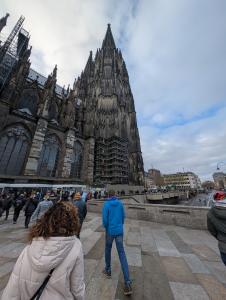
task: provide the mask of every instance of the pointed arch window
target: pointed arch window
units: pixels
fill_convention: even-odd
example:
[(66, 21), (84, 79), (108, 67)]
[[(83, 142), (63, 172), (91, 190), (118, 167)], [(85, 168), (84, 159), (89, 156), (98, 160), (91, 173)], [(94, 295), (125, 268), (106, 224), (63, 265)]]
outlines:
[(19, 102), (18, 107), (21, 111), (28, 112), (30, 112), (30, 114), (35, 115), (37, 111), (38, 107), (38, 95), (36, 90), (32, 89), (25, 89), (22, 93), (22, 95)]
[(48, 135), (50, 136), (47, 136), (44, 142), (41, 153), (38, 166), (38, 175), (41, 176), (47, 177), (47, 176), (51, 177), (55, 177), (56, 175), (58, 162), (59, 156), (60, 144), (58, 139), (57, 136), (53, 135)]
[(81, 178), (82, 161), (83, 157), (83, 148), (80, 142), (76, 141), (74, 145), (74, 149), (72, 159), (72, 163), (71, 168), (70, 177), (77, 178)]
[(0, 173), (6, 175), (12, 175), (16, 176), (22, 174), (23, 169), (27, 155), (30, 143), (30, 135), (28, 131), (24, 127), (20, 126), (14, 126), (16, 127), (11, 127), (5, 130), (0, 136)]

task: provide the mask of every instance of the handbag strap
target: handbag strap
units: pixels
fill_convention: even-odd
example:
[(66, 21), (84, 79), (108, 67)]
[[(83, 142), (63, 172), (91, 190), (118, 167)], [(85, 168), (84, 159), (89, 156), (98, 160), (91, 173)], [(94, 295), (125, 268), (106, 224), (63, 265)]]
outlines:
[(36, 300), (34, 299), (38, 300), (40, 297), (50, 278), (54, 270), (53, 268), (49, 273), (44, 280), (42, 284), (35, 293), (30, 300)]

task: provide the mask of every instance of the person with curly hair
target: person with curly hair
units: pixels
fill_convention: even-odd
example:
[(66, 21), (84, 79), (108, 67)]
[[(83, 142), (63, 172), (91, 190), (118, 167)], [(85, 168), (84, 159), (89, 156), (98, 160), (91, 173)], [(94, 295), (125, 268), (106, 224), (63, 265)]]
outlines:
[(43, 287), (41, 291), (41, 299), (52, 299), (56, 300), (63, 299), (70, 299), (83, 300), (85, 292), (84, 275), (84, 268), (82, 246), (80, 241), (76, 236), (79, 229), (79, 222), (77, 210), (74, 205), (68, 202), (59, 202), (49, 208), (47, 212), (30, 228), (29, 235), (30, 244), (22, 251), (15, 265), (7, 285), (2, 296), (2, 300), (15, 299), (13, 300), (26, 299), (35, 299), (34, 296), (41, 286)]

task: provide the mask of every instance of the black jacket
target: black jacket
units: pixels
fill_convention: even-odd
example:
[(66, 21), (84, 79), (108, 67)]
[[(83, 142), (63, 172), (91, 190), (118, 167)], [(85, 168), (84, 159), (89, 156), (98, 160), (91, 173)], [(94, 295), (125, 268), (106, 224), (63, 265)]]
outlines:
[(4, 210), (6, 210), (10, 209), (10, 208), (12, 205), (12, 196), (11, 195), (6, 197), (3, 199), (3, 206)]
[(3, 210), (3, 201), (1, 197), (0, 199), (0, 218), (2, 216)]
[(218, 246), (220, 251), (224, 253), (226, 253), (226, 207), (219, 206), (215, 206), (211, 208), (207, 215), (207, 226), (209, 231), (218, 241)]
[(25, 197), (21, 196), (17, 197), (13, 202), (13, 204), (16, 210), (21, 210), (25, 204), (26, 200)]
[(24, 209), (25, 213), (25, 217), (26, 216), (32, 215), (36, 208), (38, 204), (38, 200), (31, 198), (29, 198), (26, 203)]

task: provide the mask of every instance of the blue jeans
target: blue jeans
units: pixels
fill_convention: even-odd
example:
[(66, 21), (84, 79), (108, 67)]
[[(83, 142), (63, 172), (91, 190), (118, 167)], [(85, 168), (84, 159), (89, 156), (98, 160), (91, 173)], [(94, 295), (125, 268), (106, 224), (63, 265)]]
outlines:
[(129, 271), (128, 264), (126, 256), (123, 245), (123, 235), (111, 236), (106, 233), (105, 250), (105, 262), (106, 266), (105, 269), (107, 272), (111, 272), (111, 252), (113, 241), (115, 240), (117, 250), (119, 258), (121, 265), (122, 271), (124, 276), (124, 280), (126, 285), (131, 283), (131, 281), (129, 275)]
[(220, 252), (221, 258), (223, 263), (226, 265), (226, 253)]

